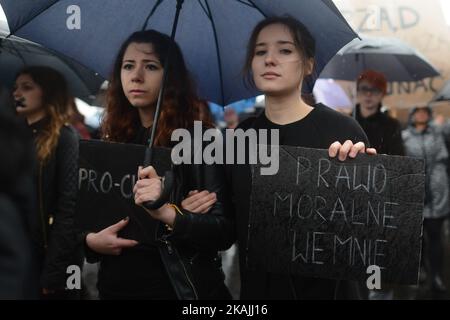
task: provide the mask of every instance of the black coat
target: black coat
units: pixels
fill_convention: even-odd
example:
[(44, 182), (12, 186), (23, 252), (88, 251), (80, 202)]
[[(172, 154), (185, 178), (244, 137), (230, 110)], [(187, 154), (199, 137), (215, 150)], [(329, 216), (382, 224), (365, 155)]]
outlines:
[(361, 117), (360, 106), (356, 105), (356, 119), (368, 137), (371, 147), (376, 149), (378, 154), (397, 155), (405, 155), (404, 147), (402, 139), (402, 129), (400, 123), (395, 119), (383, 113), (379, 110), (373, 115), (366, 118)]
[(30, 235), (27, 223), (34, 212), (34, 188), (32, 171), (33, 167), (32, 142), (27, 132), (25, 125), (21, 126), (12, 115), (8, 116), (0, 109), (0, 149), (5, 151), (0, 158), (0, 283), (0, 300), (7, 299), (34, 299), (38, 297), (38, 283), (37, 276), (34, 272), (36, 268), (31, 249)]
[[(64, 289), (66, 285), (67, 267), (73, 264), (82, 265), (82, 249), (77, 238), (74, 221), (77, 188), (78, 160), (78, 147), (79, 137), (73, 127), (66, 125), (60, 129), (60, 134), (56, 148), (46, 163), (37, 165), (37, 207), (39, 222), (34, 233), (34, 240), (41, 264), (41, 284), (42, 288)], [(44, 119), (30, 126), (35, 137), (43, 129), (46, 120)]]

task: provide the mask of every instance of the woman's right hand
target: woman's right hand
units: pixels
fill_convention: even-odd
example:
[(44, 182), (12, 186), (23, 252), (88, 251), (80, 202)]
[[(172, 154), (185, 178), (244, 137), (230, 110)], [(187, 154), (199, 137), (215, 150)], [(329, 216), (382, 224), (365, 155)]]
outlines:
[(189, 192), (188, 197), (184, 199), (181, 203), (182, 208), (194, 213), (207, 213), (211, 208), (217, 200), (216, 193), (205, 190), (199, 192), (198, 190), (194, 190)]
[(111, 255), (120, 255), (123, 248), (128, 248), (133, 247), (139, 243), (134, 240), (127, 239), (121, 238), (117, 236), (118, 232), (128, 224), (129, 218), (127, 217), (119, 222), (104, 229), (97, 233), (89, 233), (86, 237), (86, 243), (90, 249), (100, 254)]

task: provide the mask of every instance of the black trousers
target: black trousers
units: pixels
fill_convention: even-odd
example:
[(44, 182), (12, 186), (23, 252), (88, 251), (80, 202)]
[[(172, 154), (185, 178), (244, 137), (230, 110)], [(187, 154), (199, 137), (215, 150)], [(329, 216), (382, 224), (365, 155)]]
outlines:
[(438, 275), (442, 277), (443, 259), (443, 253), (442, 232), (442, 228), (445, 217), (440, 218), (425, 218), (423, 223), (424, 237), (422, 254), (424, 265), (430, 275), (430, 279)]

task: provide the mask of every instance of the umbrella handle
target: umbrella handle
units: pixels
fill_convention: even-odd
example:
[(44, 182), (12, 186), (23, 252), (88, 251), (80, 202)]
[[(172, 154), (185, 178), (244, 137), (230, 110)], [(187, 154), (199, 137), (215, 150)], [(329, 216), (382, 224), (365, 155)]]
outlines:
[(150, 210), (154, 210), (158, 209), (163, 206), (163, 205), (169, 201), (170, 195), (174, 185), (174, 175), (172, 171), (166, 171), (164, 176), (162, 179), (162, 186), (161, 184), (162, 189), (161, 194), (159, 198), (155, 200), (144, 202), (143, 205), (146, 209)]

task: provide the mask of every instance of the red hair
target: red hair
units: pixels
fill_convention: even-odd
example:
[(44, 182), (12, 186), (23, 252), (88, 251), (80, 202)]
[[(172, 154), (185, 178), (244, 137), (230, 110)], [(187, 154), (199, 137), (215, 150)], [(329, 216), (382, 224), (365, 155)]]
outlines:
[(362, 73), (359, 76), (357, 80), (357, 86), (359, 86), (360, 82), (365, 81), (369, 82), (371, 85), (377, 88), (382, 91), (383, 95), (385, 95), (387, 91), (387, 81), (384, 75), (384, 74), (377, 72), (373, 70), (367, 70)]

